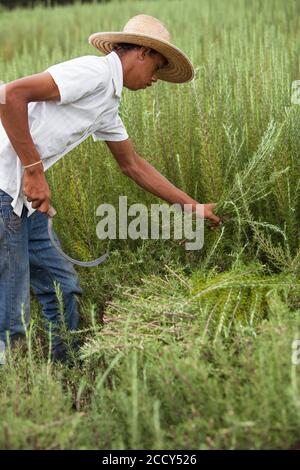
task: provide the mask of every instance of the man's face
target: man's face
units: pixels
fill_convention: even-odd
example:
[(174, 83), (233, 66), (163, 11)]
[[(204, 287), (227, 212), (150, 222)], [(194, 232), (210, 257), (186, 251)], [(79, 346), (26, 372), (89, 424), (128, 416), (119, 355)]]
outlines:
[(159, 69), (165, 66), (167, 63), (166, 59), (159, 53), (150, 54), (149, 49), (142, 47), (142, 48), (133, 50), (130, 54), (131, 56), (129, 60), (130, 62), (130, 66), (128, 72), (124, 78), (124, 86), (131, 90), (135, 90), (144, 89), (150, 86), (158, 80), (156, 75)]

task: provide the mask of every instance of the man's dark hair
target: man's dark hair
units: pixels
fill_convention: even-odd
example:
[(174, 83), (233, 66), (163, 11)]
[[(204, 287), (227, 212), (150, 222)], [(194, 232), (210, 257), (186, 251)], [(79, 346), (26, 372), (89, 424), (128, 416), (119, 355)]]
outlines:
[[(122, 54), (127, 52), (128, 51), (143, 47), (144, 46), (128, 43), (115, 43), (114, 45), (113, 43), (113, 48), (112, 50), (116, 52), (120, 52)], [(156, 53), (158, 52), (153, 49), (149, 48), (150, 50), (150, 55), (153, 55), (158, 54)]]

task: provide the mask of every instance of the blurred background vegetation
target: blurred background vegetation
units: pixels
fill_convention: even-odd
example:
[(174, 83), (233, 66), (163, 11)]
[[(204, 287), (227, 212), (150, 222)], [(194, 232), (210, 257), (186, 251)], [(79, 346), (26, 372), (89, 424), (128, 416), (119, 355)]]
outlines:
[(33, 8), (37, 6), (49, 7), (53, 7), (61, 5), (77, 4), (92, 3), (94, 4), (107, 2), (111, 0), (0, 0), (0, 5), (8, 9), (12, 9), (18, 7), (22, 7)]

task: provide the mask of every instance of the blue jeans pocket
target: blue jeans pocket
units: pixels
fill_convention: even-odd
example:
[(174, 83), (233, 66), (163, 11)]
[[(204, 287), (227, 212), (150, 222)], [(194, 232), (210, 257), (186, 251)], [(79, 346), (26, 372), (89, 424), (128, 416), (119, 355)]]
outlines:
[(5, 226), (4, 222), (1, 216), (0, 217), (0, 243), (3, 238), (4, 238)]
[(4, 228), (6, 227), (8, 229), (14, 232), (21, 228), (21, 217), (17, 216), (13, 211), (11, 204), (13, 200), (13, 198), (2, 190), (0, 190), (0, 217), (2, 220), (4, 224)]

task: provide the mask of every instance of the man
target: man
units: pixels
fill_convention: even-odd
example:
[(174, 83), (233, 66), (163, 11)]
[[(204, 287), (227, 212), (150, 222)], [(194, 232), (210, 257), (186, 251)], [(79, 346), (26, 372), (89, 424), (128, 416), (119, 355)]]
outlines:
[[(107, 55), (102, 57), (94, 56), (83, 56), (49, 67), (46, 71), (8, 83), (5, 87), (5, 103), (0, 105), (1, 116), (0, 135), (0, 342), (6, 343), (8, 335), (12, 341), (24, 334), (24, 326), (29, 324), (29, 289), (30, 283), (42, 306), (44, 318), (50, 323), (53, 334), (52, 360), (66, 359), (66, 350), (58, 332), (60, 317), (54, 281), (60, 284), (63, 296), (65, 321), (69, 330), (76, 330), (79, 319), (76, 296), (82, 293), (75, 270), (52, 246), (47, 233), (47, 214), (49, 210), (50, 192), (44, 172), (57, 161), (91, 135), (95, 141), (104, 140), (118, 163), (122, 172), (146, 190), (170, 203), (193, 204), (193, 210), (197, 210), (197, 202), (172, 184), (136, 153), (118, 114), (118, 110), (123, 86), (131, 90), (138, 90), (150, 86), (159, 79), (177, 83), (182, 83), (193, 79), (193, 68), (188, 58), (171, 43), (168, 31), (160, 21), (148, 15), (138, 15), (129, 21), (121, 33), (95, 33), (89, 39), (90, 43)], [(204, 204), (204, 216), (213, 222), (212, 227), (218, 226), (222, 222), (213, 212), (214, 204)]]

